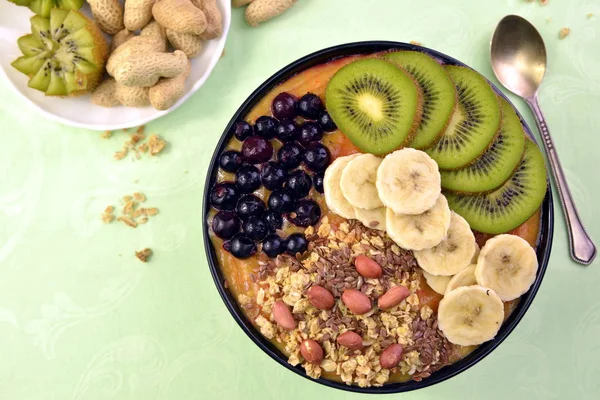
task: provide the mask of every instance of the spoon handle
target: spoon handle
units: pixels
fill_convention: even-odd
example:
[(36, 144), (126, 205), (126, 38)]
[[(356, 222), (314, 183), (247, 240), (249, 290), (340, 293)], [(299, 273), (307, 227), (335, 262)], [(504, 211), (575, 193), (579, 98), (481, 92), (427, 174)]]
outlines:
[(597, 252), (596, 248), (581, 222), (569, 189), (567, 182), (545, 119), (539, 105), (537, 95), (532, 98), (525, 99), (532, 111), (542, 138), (542, 141), (549, 160), (567, 224), (571, 257), (577, 262), (584, 265), (589, 265), (595, 257)]

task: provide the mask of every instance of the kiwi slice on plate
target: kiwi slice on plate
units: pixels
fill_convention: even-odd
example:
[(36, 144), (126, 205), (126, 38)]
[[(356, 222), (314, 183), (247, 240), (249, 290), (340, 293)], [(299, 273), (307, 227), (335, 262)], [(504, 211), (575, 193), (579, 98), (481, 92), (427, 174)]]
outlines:
[(85, 0), (8, 0), (16, 5), (29, 7), (34, 13), (43, 17), (49, 17), (52, 9), (56, 8), (70, 10), (79, 10), (82, 6)]
[(386, 54), (383, 58), (397, 64), (409, 73), (415, 79), (422, 90), (423, 96), (423, 110), (421, 122), (414, 138), (408, 146), (420, 149), (429, 147), (435, 143), (446, 128), (455, 109), (457, 102), (456, 87), (446, 70), (433, 58), (421, 52), (415, 51), (396, 51)]
[(520, 225), (533, 215), (540, 206), (545, 196), (547, 188), (547, 179), (544, 159), (537, 145), (530, 140), (526, 140), (524, 155), (510, 179), (497, 189), (486, 194), (472, 195), (445, 192), (450, 208), (466, 219), (472, 229), (485, 233), (496, 234), (508, 232)]
[(52, 9), (48, 19), (37, 15), (30, 19), (32, 33), (18, 38), (18, 45), (23, 55), (15, 60), (11, 65), (30, 78), (28, 86), (53, 96), (77, 95), (93, 90), (100, 81), (104, 71), (104, 66), (108, 53), (108, 47), (98, 27), (90, 20), (78, 11), (58, 9)]
[(483, 76), (471, 69), (466, 67), (446, 65), (446, 69), (455, 83), (458, 94), (458, 106), (452, 117), (448, 126), (437, 143), (426, 151), (438, 164), (441, 169), (456, 169), (464, 167), (471, 163), (486, 150), (499, 130), (501, 121), (501, 111), (499, 101), (496, 94)]
[(469, 193), (487, 192), (495, 189), (501, 185), (509, 178), (523, 156), (525, 145), (525, 134), (519, 118), (509, 103), (504, 98), (500, 98), (502, 113), (502, 124), (499, 132), (488, 149), (470, 165), (464, 168), (455, 170), (440, 170), (442, 187), (451, 191)]
[(326, 105), (331, 117), (341, 131), (362, 151), (374, 154), (384, 154), (406, 145), (412, 138), (420, 123), (422, 111), (422, 95), (414, 79), (406, 72), (392, 63), (381, 59), (370, 58), (355, 61), (341, 68), (330, 80), (326, 89)]

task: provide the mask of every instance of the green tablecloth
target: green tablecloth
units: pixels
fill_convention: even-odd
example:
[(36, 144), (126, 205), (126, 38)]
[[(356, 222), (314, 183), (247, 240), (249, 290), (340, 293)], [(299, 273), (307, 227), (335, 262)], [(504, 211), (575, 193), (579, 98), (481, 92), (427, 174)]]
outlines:
[[(147, 126), (147, 132), (160, 134), (169, 141), (169, 147), (160, 157), (115, 161), (111, 156), (127, 139), (121, 132), (104, 141), (98, 133), (61, 126), (41, 118), (10, 90), (8, 82), (0, 82), (0, 380), (0, 400), (205, 399), (338, 399), (359, 397), (323, 387), (283, 369), (250, 342), (230, 316), (219, 297), (208, 270), (202, 240), (202, 190), (210, 157), (225, 125), (243, 100), (263, 81), (286, 64), (314, 50), (346, 42), (376, 39), (414, 41), (462, 60), (495, 81), (488, 61), (489, 41), (495, 24), (506, 14), (522, 14), (538, 27), (547, 44), (549, 71), (539, 96), (581, 215), (593, 237), (600, 243), (600, 215), (593, 201), (600, 192), (597, 149), (600, 120), (600, 3), (596, 0), (549, 1), (547, 7), (521, 0), (475, 1), (457, 0), (420, 2), (413, 0), (302, 0), (288, 13), (257, 29), (246, 26), (242, 10), (235, 10), (225, 55), (203, 88), (177, 111)], [(600, 295), (596, 285), (600, 280), (600, 261), (583, 268), (569, 259), (564, 220), (557, 204), (554, 243), (549, 268), (538, 295), (520, 325), (498, 349), (473, 368), (444, 383), (402, 396), (406, 399), (526, 399), (600, 399)], [(146, 194), (148, 206), (159, 207), (160, 214), (135, 230), (118, 223), (103, 225), (99, 218), (104, 207), (137, 190)], [(133, 250), (150, 247), (156, 254), (147, 265), (134, 258)], [(560, 41), (557, 33), (562, 26), (571, 28), (571, 35)], [(533, 122), (523, 102), (515, 102), (529, 122)]]

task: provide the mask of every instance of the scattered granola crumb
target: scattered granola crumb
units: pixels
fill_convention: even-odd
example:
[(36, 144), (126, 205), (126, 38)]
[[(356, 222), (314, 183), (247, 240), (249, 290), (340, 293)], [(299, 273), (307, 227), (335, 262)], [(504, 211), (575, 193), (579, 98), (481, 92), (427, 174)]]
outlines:
[(149, 149), (149, 148), (147, 143), (143, 143), (138, 146), (138, 151), (141, 153), (147, 153)]
[(593, 13), (587, 13), (586, 16), (589, 20), (590, 19), (595, 16), (594, 15)]
[(124, 159), (127, 155), (128, 154), (128, 150), (126, 149), (123, 150), (115, 152), (114, 157), (116, 160), (120, 160)]
[(114, 207), (111, 205), (110, 205), (106, 207), (104, 212), (108, 214), (110, 214), (114, 212)]
[(149, 258), (152, 254), (152, 250), (150, 248), (146, 248), (140, 251), (136, 251), (135, 254), (138, 259), (143, 262), (147, 262)]
[(104, 213), (101, 218), (102, 222), (106, 224), (110, 223), (114, 221), (115, 217), (113, 214), (105, 213)]
[(413, 40), (412, 40), (408, 43), (415, 45), (421, 46), (422, 44), (420, 42)]
[(137, 192), (136, 191), (133, 195), (133, 198), (138, 201), (140, 202), (144, 202), (146, 201), (146, 197), (143, 193)]
[(138, 224), (137, 223), (136, 221), (126, 216), (121, 216), (116, 219), (119, 221), (120, 221), (133, 228), (136, 228)]
[(129, 195), (125, 195), (125, 197), (124, 195), (122, 199), (123, 201), (124, 202), (128, 202), (134, 199), (133, 198), (133, 197)]
[(148, 144), (150, 152), (150, 155), (154, 156), (158, 154), (165, 148), (166, 144), (166, 142), (156, 134), (152, 134), (149, 138), (148, 140)]
[(107, 139), (111, 137), (112, 136), (112, 132), (109, 130), (104, 131), (101, 135), (102, 140), (103, 139)]
[(141, 126), (139, 126), (136, 131), (137, 134), (141, 134), (143, 135), (145, 128), (145, 126), (143, 125)]
[(567, 37), (570, 33), (570, 28), (564, 27), (560, 29), (559, 34), (559, 39), (561, 39), (561, 40)]
[(544, 6), (547, 5), (549, 0), (539, 0), (540, 5)]
[(157, 214), (158, 214), (159, 209), (152, 207), (154, 208), (148, 208), (144, 209), (146, 214), (146, 215), (153, 216)]
[(146, 224), (148, 222), (148, 218), (147, 216), (143, 216), (142, 218), (138, 220), (138, 223), (141, 224)]

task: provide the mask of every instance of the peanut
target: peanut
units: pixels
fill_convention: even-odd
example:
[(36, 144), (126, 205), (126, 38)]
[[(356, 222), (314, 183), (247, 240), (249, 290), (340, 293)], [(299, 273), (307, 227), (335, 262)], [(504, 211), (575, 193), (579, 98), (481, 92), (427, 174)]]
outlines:
[(111, 78), (104, 80), (95, 90), (92, 94), (91, 99), (94, 104), (105, 107), (112, 107), (120, 105), (120, 101), (116, 97), (116, 88), (117, 84), (115, 80)]
[(159, 40), (162, 45), (161, 49), (156, 51), (166, 51), (167, 47), (167, 40), (166, 31), (157, 21), (152, 21), (141, 30), (140, 36), (147, 37), (151, 37)]
[(291, 312), (287, 306), (283, 301), (278, 301), (274, 303), (272, 310), (273, 317), (276, 322), (280, 326), (284, 329), (289, 330), (293, 330), (296, 326), (296, 322)]
[(370, 299), (363, 293), (355, 289), (346, 289), (343, 293), (341, 298), (343, 302), (350, 311), (357, 315), (361, 315), (366, 313), (370, 311), (372, 307)]
[(155, 52), (164, 51), (164, 47), (160, 40), (154, 37), (142, 36), (136, 36), (119, 46), (110, 56), (106, 64), (106, 71), (112, 76), (114, 76), (114, 70), (129, 57), (134, 54), (141, 53)]
[(300, 351), (305, 360), (310, 363), (315, 364), (319, 364), (323, 359), (323, 351), (319, 343), (314, 340), (310, 339), (305, 339), (302, 343), (300, 347)]
[(114, 52), (116, 48), (117, 48), (124, 43), (135, 36), (134, 33), (126, 29), (123, 29), (118, 32), (113, 36), (111, 44), (110, 53)]
[(388, 309), (393, 307), (399, 304), (410, 295), (410, 290), (403, 286), (399, 285), (390, 289), (384, 294), (378, 298), (378, 307), (381, 309)]
[(237, 8), (239, 8), (249, 4), (253, 2), (255, 0), (232, 0), (232, 7)]
[(380, 364), (382, 368), (389, 369), (396, 367), (400, 363), (402, 356), (403, 349), (402, 345), (398, 344), (392, 344), (383, 351), (380, 356)]
[(166, 30), (166, 35), (168, 39), (171, 44), (175, 49), (180, 50), (184, 52), (188, 58), (193, 58), (197, 56), (201, 51), (203, 47), (203, 42), (200, 36), (192, 34), (173, 31), (169, 29)]
[(125, 27), (131, 31), (136, 31), (141, 29), (148, 24), (152, 17), (152, 7), (156, 0), (125, 0), (124, 7), (124, 16), (123, 18)]
[(179, 32), (189, 33), (199, 35), (207, 28), (207, 21), (203, 12), (192, 4), (191, 0), (160, 0), (153, 5), (152, 12), (154, 17), (159, 24), (166, 28)]
[(115, 34), (124, 28), (123, 17), (123, 8), (118, 0), (88, 0), (91, 10), (95, 20), (103, 31), (109, 34), (113, 35)]
[(322, 310), (327, 310), (332, 308), (335, 304), (335, 300), (332, 294), (325, 288), (318, 285), (314, 285), (309, 288), (307, 292), (307, 296), (311, 304), (316, 308)]
[(170, 108), (183, 96), (185, 89), (185, 81), (191, 70), (191, 64), (188, 60), (188, 65), (187, 70), (175, 77), (171, 78), (166, 78), (160, 79), (158, 83), (149, 89), (149, 97), (151, 105), (158, 110), (165, 110)]
[(251, 26), (257, 26), (261, 23), (265, 22), (281, 14), (291, 7), (297, 0), (255, 0), (246, 8), (245, 15), (246, 21)]
[(363, 344), (362, 337), (356, 333), (352, 331), (347, 331), (338, 336), (336, 340), (339, 344), (343, 346), (352, 350), (360, 350), (363, 348)]
[(117, 83), (116, 86), (115, 97), (122, 105), (130, 107), (144, 107), (150, 105), (148, 94), (148, 88), (144, 87), (130, 87), (122, 85)]
[(134, 86), (149, 87), (155, 85), (160, 78), (172, 78), (183, 73), (188, 68), (188, 61), (187, 56), (181, 51), (177, 50), (173, 53), (148, 52), (132, 54), (121, 63), (114, 71), (114, 76), (116, 81), (126, 86)]
[(196, 0), (201, 2), (201, 9), (205, 15), (207, 22), (207, 26), (204, 32), (200, 35), (202, 39), (209, 40), (217, 38), (221, 36), (222, 32), (222, 15), (220, 10), (218, 7), (216, 0)]
[(362, 254), (357, 256), (354, 263), (356, 269), (359, 274), (365, 278), (377, 279), (381, 277), (383, 273), (381, 266), (377, 262), (370, 258)]

